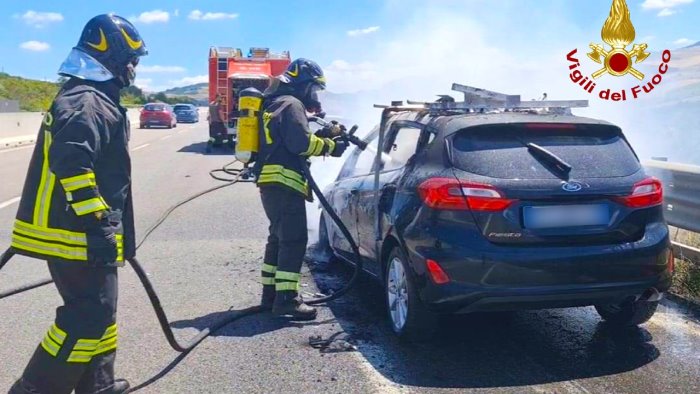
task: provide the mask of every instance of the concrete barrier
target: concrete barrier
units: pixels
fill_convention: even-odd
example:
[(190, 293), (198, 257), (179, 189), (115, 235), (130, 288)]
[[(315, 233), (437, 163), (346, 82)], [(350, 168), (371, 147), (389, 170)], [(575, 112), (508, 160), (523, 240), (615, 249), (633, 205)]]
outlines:
[[(37, 112), (18, 112), (16, 113), (0, 113), (0, 150), (7, 149), (34, 143), (44, 114)], [(133, 128), (138, 128), (140, 111), (136, 108), (130, 108), (127, 112)]]

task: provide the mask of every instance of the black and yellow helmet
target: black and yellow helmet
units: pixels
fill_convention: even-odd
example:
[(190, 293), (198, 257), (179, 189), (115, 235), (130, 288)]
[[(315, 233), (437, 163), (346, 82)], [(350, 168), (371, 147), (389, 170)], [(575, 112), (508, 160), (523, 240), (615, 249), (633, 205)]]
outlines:
[(311, 60), (303, 58), (299, 58), (290, 63), (287, 69), (281, 77), (281, 80), (285, 83), (295, 86), (302, 86), (312, 82), (320, 85), (322, 89), (326, 89), (326, 79), (320, 66), (315, 62)]
[(321, 91), (326, 89), (326, 79), (320, 66), (315, 62), (308, 59), (300, 58), (290, 63), (286, 71), (277, 78), (287, 87), (280, 90), (283, 92), (288, 91), (300, 100), (310, 112), (322, 112), (321, 105), (318, 94)]
[(138, 63), (139, 58), (149, 53), (143, 40), (133, 24), (124, 18), (113, 14), (103, 14), (93, 18), (85, 25), (79, 41), (75, 48), (88, 54), (100, 63), (108, 70), (125, 86), (130, 85), (133, 81), (133, 69)]

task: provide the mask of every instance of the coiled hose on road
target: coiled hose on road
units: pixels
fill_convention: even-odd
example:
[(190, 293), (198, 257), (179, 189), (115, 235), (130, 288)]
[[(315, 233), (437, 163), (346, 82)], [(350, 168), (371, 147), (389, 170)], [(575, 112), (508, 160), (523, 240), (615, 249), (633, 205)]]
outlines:
[[(241, 318), (262, 312), (261, 306), (255, 306), (234, 312), (232, 316), (225, 318), (200, 332), (197, 336), (185, 344), (180, 343), (175, 337), (166, 314), (154, 287), (142, 266), (135, 257), (127, 260), (133, 268), (147, 293), (162, 330), (170, 346), (177, 352), (187, 353), (193, 349), (207, 337), (223, 327)], [(362, 270), (362, 262), (357, 245), (347, 228), (342, 222), (323, 195), (313, 178), (305, 159), (303, 167), (307, 179), (314, 193), (318, 198), (323, 208), (339, 228), (350, 244), (355, 255), (355, 271), (349, 282), (341, 289), (328, 296), (305, 301), (308, 305), (316, 305), (332, 301), (346, 294), (355, 284)], [(246, 169), (234, 169), (228, 168), (238, 161), (233, 161), (218, 169), (210, 171), (210, 177), (227, 183), (200, 192), (172, 206), (146, 232), (144, 236), (136, 246), (137, 251), (147, 239), (169, 216), (173, 211), (189, 202), (214, 191), (222, 189), (240, 182), (252, 182), (253, 180), (245, 178), (248, 174)], [(38, 282), (26, 285), (0, 293), (0, 299), (21, 293), (52, 283), (52, 279), (45, 279)], [(15, 254), (9, 248), (0, 258), (0, 271)], [(221, 172), (235, 177), (230, 179), (220, 177), (214, 174)]]

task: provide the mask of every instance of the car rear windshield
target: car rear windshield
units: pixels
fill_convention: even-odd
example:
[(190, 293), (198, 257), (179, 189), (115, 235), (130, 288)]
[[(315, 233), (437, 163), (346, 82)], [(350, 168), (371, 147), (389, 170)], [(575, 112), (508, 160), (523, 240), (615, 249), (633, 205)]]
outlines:
[(155, 104), (151, 104), (149, 105), (145, 105), (144, 108), (147, 111), (163, 111), (165, 107), (164, 105)]
[[(519, 179), (544, 179), (557, 178), (557, 174), (548, 164), (558, 159), (571, 166), (570, 178), (622, 177), (630, 175), (640, 170), (640, 165), (633, 152), (617, 128), (604, 125), (566, 125), (560, 126), (531, 124), (527, 125), (513, 125), (481, 126), (458, 131), (453, 140), (453, 160), (456, 167), (467, 172), (496, 178)], [(543, 149), (554, 155), (541, 155)], [(529, 149), (527, 144), (531, 144), (536, 149)]]
[(190, 106), (186, 105), (175, 105), (174, 107), (174, 111), (184, 111), (193, 109)]

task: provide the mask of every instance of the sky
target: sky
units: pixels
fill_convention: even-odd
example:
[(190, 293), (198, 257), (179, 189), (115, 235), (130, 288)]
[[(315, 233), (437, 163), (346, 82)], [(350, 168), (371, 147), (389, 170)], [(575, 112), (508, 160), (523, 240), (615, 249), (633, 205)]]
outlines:
[[(426, 87), (423, 81), (430, 80), (434, 86), (454, 80), (489, 83), (492, 89), (512, 87), (512, 81), (526, 81), (531, 87), (529, 91), (547, 90), (547, 81), (552, 75), (549, 70), (562, 65), (566, 53), (576, 47), (586, 50), (589, 42), (600, 42), (600, 29), (610, 8), (611, 0), (380, 0), (325, 1), (299, 0), (288, 2), (267, 0), (245, 1), (182, 0), (163, 2), (147, 2), (130, 0), (89, 2), (70, 0), (55, 2), (27, 0), (1, 2), (0, 10), (0, 69), (16, 76), (55, 81), (58, 67), (77, 40), (84, 25), (91, 17), (101, 13), (114, 12), (133, 21), (151, 52), (139, 65), (137, 85), (147, 90), (154, 91), (206, 81), (208, 49), (212, 46), (240, 47), (245, 53), (249, 47), (267, 47), (274, 51), (289, 50), (293, 58), (307, 57), (317, 61), (328, 74), (330, 92), (361, 91), (397, 83)], [(700, 41), (700, 2), (693, 0), (627, 0), (637, 32), (637, 41), (647, 42), (652, 50), (673, 49)], [(560, 81), (565, 82), (566, 71)]]

